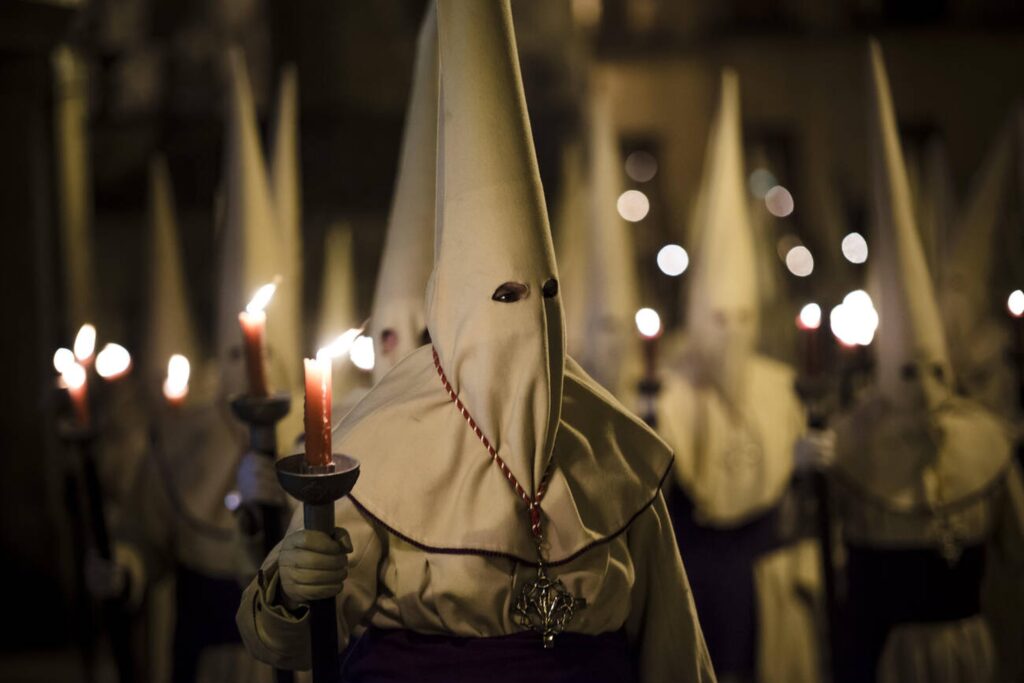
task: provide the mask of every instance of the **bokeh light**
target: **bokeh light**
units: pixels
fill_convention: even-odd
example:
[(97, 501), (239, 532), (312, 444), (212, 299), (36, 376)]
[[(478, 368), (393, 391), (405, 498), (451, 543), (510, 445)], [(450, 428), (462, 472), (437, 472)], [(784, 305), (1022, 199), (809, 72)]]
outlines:
[(800, 311), (798, 318), (798, 323), (803, 329), (814, 330), (819, 328), (822, 320), (822, 310), (818, 304), (813, 302), (805, 305)]
[(69, 349), (61, 347), (54, 353), (53, 360), (53, 364), (54, 368), (58, 374), (63, 374), (70, 366), (76, 362), (73, 352)]
[(770, 189), (777, 185), (777, 181), (775, 177), (769, 170), (762, 168), (758, 168), (751, 173), (748, 180), (748, 188), (752, 195), (758, 199), (764, 199)]
[(841, 244), (842, 253), (849, 262), (856, 264), (862, 264), (868, 259), (868, 246), (864, 237), (859, 232), (851, 232), (844, 237)]
[(620, 195), (617, 202), (617, 209), (621, 217), (630, 222), (639, 222), (649, 214), (650, 204), (648, 197), (642, 192), (638, 190), (627, 190)]
[(685, 272), (689, 264), (689, 258), (688, 254), (684, 248), (677, 244), (669, 244), (662, 247), (657, 254), (657, 264), (662, 273), (669, 276), (678, 276)]
[(79, 362), (84, 362), (91, 358), (94, 352), (97, 334), (96, 329), (93, 325), (87, 323), (82, 325), (77, 334), (73, 346), (74, 355)]
[(835, 337), (846, 346), (853, 346), (858, 345), (867, 346), (872, 342), (879, 322), (878, 314), (868, 293), (863, 290), (855, 290), (846, 295), (842, 303), (833, 308), (830, 314), (830, 326)]
[(658, 164), (656, 158), (648, 152), (641, 150), (630, 153), (627, 157), (625, 163), (625, 170), (627, 175), (633, 180), (637, 182), (647, 182), (654, 178), (658, 170)]
[(375, 357), (372, 337), (366, 336), (359, 336), (352, 344), (349, 354), (352, 363), (358, 368), (365, 371), (372, 371), (375, 365)]
[(780, 185), (775, 185), (765, 194), (764, 199), (767, 210), (774, 216), (780, 218), (784, 218), (793, 213), (795, 207), (794, 200), (790, 192), (784, 187)]
[(810, 250), (801, 245), (793, 247), (786, 255), (785, 260), (786, 266), (790, 273), (798, 277), (807, 277), (814, 271), (814, 260)]
[(1013, 316), (1018, 317), (1024, 316), (1024, 291), (1017, 289), (1010, 294), (1008, 298), (1007, 305), (1010, 312)]
[(654, 309), (645, 307), (638, 310), (635, 315), (635, 324), (640, 334), (644, 337), (649, 339), (657, 337), (661, 331), (661, 323), (659, 314)]

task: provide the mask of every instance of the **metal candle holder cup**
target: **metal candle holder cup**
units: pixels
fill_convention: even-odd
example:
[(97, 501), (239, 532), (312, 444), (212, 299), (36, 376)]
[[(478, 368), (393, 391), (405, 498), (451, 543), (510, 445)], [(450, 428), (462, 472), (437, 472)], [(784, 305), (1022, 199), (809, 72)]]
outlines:
[[(249, 427), (250, 449), (274, 460), (277, 454), (277, 445), (276, 424), (288, 414), (291, 404), (291, 398), (286, 392), (267, 396), (239, 395), (230, 401), (232, 413)], [(281, 506), (272, 505), (260, 505), (261, 524), (264, 540), (264, 552), (268, 553), (282, 538), (284, 529)]]
[[(286, 492), (303, 503), (304, 529), (320, 531), (331, 536), (335, 527), (334, 503), (350, 492), (359, 476), (359, 463), (351, 457), (333, 453), (331, 466), (323, 468), (311, 468), (306, 465), (304, 454), (299, 453), (279, 460), (276, 465), (279, 481)], [(338, 680), (338, 647), (336, 614), (334, 598), (313, 601), (309, 606), (313, 679), (315, 683), (328, 683)]]

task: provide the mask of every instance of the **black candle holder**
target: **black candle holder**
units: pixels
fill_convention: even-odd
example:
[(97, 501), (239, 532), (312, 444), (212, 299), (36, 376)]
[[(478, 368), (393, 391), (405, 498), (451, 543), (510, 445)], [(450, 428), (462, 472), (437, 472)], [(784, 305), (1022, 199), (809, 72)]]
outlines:
[[(95, 456), (96, 431), (90, 426), (82, 425), (74, 420), (61, 420), (57, 425), (58, 437), (77, 455), (84, 489), (93, 544), (99, 557), (109, 562), (114, 556), (104, 506), (104, 497)], [(101, 617), (110, 639), (111, 651), (114, 658), (120, 683), (135, 683), (137, 676), (128, 620), (117, 598), (102, 601), (100, 607)]]
[[(277, 440), (276, 425), (288, 414), (291, 404), (291, 396), (285, 392), (266, 396), (240, 395), (230, 401), (232, 411), (237, 418), (249, 427), (249, 449), (269, 458), (273, 461), (277, 458)], [(269, 553), (283, 537), (284, 527), (282, 516), (282, 506), (265, 504), (259, 506), (260, 521), (256, 523), (262, 528), (264, 552)]]
[[(290, 455), (276, 463), (278, 478), (285, 491), (303, 503), (304, 529), (320, 531), (329, 535), (333, 533), (335, 526), (334, 503), (350, 492), (359, 476), (359, 462), (351, 457), (339, 454), (333, 454), (331, 464), (321, 468), (311, 468), (306, 465), (304, 454)], [(309, 605), (311, 640), (313, 683), (335, 683), (339, 677), (338, 648), (336, 613), (334, 597), (315, 601)]]

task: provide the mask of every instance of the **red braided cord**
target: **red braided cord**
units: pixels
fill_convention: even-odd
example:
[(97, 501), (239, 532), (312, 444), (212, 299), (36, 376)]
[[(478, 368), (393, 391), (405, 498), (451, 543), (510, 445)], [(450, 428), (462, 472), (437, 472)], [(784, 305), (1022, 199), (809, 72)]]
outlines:
[(538, 538), (542, 537), (540, 504), (546, 492), (551, 469), (551, 462), (549, 461), (535, 496), (531, 497), (522, 486), (475, 421), (452, 387), (441, 366), (437, 350), (432, 348), (434, 365), (446, 391), (458, 410), (485, 447), (492, 460), (496, 464), (512, 486), (517, 496), (525, 502), (529, 510), (531, 521), (531, 530), (534, 536)]

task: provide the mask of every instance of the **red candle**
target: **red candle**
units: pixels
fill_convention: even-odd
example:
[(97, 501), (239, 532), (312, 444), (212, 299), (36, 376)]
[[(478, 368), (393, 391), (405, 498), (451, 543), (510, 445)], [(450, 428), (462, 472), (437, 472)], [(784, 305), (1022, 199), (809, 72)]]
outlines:
[(88, 401), (87, 376), (84, 366), (74, 362), (61, 374), (69, 394), (76, 422), (81, 427), (87, 427), (90, 420)]
[(239, 314), (239, 322), (243, 333), (244, 343), (244, 349), (250, 395), (259, 396), (267, 396), (268, 392), (264, 346), (264, 338), (266, 322), (266, 313), (262, 310), (252, 311), (244, 311)]
[(307, 467), (321, 468), (330, 466), (333, 462), (331, 436), (332, 368), (331, 357), (326, 354), (318, 354), (316, 359), (304, 359), (305, 381), (305, 455)]

